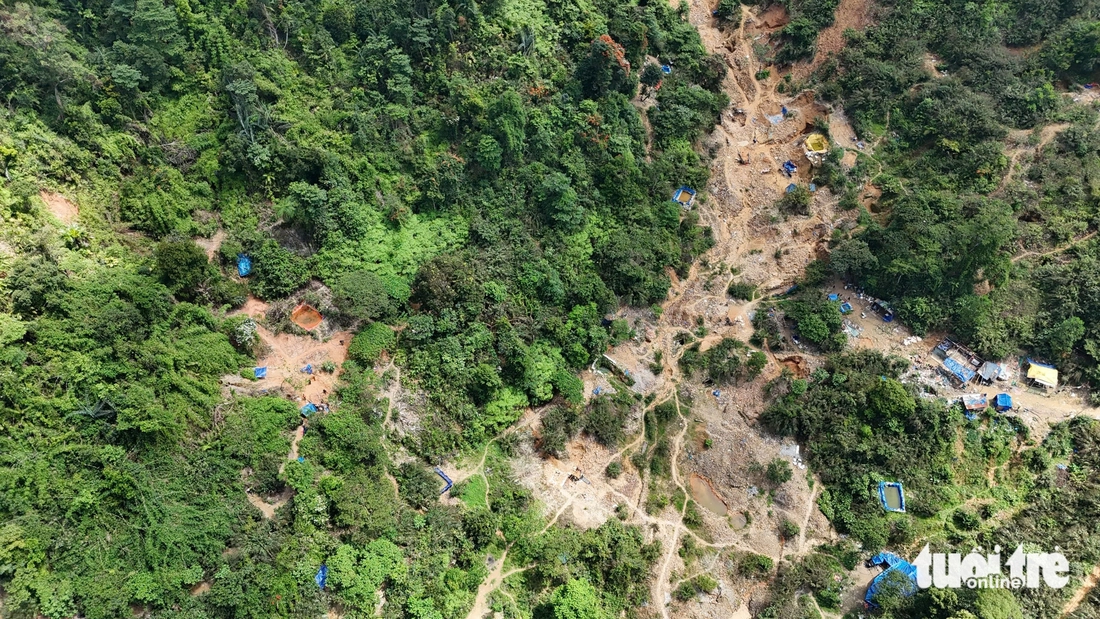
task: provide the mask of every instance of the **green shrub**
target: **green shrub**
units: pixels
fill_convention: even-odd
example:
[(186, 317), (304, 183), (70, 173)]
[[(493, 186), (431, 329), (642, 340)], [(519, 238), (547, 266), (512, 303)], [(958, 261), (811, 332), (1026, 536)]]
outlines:
[(732, 282), (727, 289), (727, 294), (733, 299), (737, 300), (750, 301), (755, 298), (756, 286), (752, 284), (741, 282)]
[(616, 460), (609, 463), (606, 468), (605, 471), (606, 476), (612, 479), (617, 479), (621, 475), (622, 471), (622, 466), (620, 462)]
[(377, 361), (383, 351), (393, 346), (396, 337), (392, 329), (383, 323), (373, 323), (355, 335), (349, 347), (348, 352), (349, 357), (362, 364), (368, 366)]

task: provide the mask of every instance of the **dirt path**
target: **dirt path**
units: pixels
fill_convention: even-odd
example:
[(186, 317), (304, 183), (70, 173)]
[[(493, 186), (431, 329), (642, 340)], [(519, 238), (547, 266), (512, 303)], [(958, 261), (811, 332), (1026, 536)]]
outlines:
[[(257, 323), (257, 334), (265, 349), (258, 358), (256, 367), (266, 367), (266, 377), (249, 383), (242, 382), (239, 377), (227, 376), (222, 379), (232, 390), (255, 395), (278, 393), (296, 398), (300, 406), (310, 402), (320, 405), (326, 403), (333, 392), (340, 372), (339, 368), (330, 374), (320, 371), (324, 361), (332, 361), (338, 368), (345, 360), (352, 336), (351, 332), (335, 332), (327, 342), (318, 341), (311, 336), (274, 333)], [(293, 496), (293, 490), (289, 487), (270, 501), (263, 497), (246, 491), (248, 501), (263, 513), (265, 518), (272, 519), (276, 510), (285, 505)], [(243, 307), (232, 313), (248, 315), (259, 323), (263, 320), (268, 308), (268, 303), (250, 297)], [(286, 462), (297, 460), (299, 456), (299, 444), (304, 435), (305, 423), (294, 430)], [(306, 374), (302, 370), (308, 364), (314, 368), (313, 374)], [(212, 241), (219, 243), (217, 233)], [(280, 467), (280, 474), (285, 468), (285, 462)]]
[(197, 237), (193, 240), (199, 247), (203, 249), (208, 259), (213, 261), (216, 254), (227, 236), (227, 233), (222, 229), (218, 229), (211, 238)]
[(1066, 617), (1076, 611), (1076, 610), (1089, 594), (1100, 582), (1100, 565), (1097, 565), (1091, 573), (1086, 577), (1081, 586), (1063, 608), (1061, 617)]
[(473, 606), (467, 615), (467, 619), (481, 619), (491, 612), (488, 601), (489, 595), (502, 584), (504, 579), (503, 570), (508, 551), (506, 549), (500, 558), (496, 562), (491, 572), (479, 586)]
[(1013, 257), (1011, 260), (1014, 263), (1028, 257), (1043, 257), (1063, 252), (1096, 236), (1097, 232), (1095, 230), (1064, 245), (1042, 252), (1038, 252), (1028, 251)]

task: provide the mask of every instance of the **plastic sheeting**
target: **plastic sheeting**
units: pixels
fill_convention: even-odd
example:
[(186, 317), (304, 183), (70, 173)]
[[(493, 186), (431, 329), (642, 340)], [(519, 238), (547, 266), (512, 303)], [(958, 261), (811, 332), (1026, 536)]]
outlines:
[(875, 596), (883, 586), (889, 574), (895, 571), (901, 572), (908, 578), (908, 582), (901, 590), (902, 595), (907, 597), (916, 593), (919, 589), (917, 583), (917, 571), (916, 567), (899, 556), (888, 552), (881, 552), (873, 557), (869, 562), (873, 565), (886, 565), (886, 569), (874, 579), (868, 589), (864, 599), (869, 606), (877, 607), (873, 600)]
[(300, 409), (300, 413), (304, 416), (308, 417), (318, 411), (316, 405), (311, 402), (305, 405)]
[(262, 367), (254, 367), (254, 377), (257, 379), (261, 379), (266, 378), (267, 371), (267, 367), (266, 366)]
[[(884, 482), (879, 482), (878, 489), (879, 499), (885, 511), (903, 513), (906, 511), (903, 485), (899, 482)], [(898, 506), (890, 506), (887, 493), (896, 493)]]
[(1058, 371), (1052, 367), (1045, 364), (1040, 364), (1029, 359), (1029, 368), (1027, 374), (1028, 378), (1042, 385), (1052, 388), (1057, 387), (1058, 379)]
[(240, 277), (245, 277), (251, 274), (252, 267), (252, 260), (247, 254), (238, 254), (237, 259), (237, 269)]
[(452, 488), (453, 484), (452, 480), (445, 474), (441, 468), (435, 466), (434, 470), (444, 481), (447, 485), (441, 490), (440, 495), (444, 494)]
[(326, 585), (327, 579), (328, 569), (326, 564), (322, 564), (319, 569), (315, 576), (314, 580), (317, 585), (320, 589), (324, 589)]
[(1002, 412), (1012, 409), (1013, 404), (1012, 399), (1010, 395), (1006, 393), (1001, 393), (996, 396), (994, 402), (994, 406), (997, 411)]
[(943, 366), (958, 380), (963, 383), (966, 383), (973, 379), (975, 375), (974, 371), (968, 368), (953, 358), (947, 357), (943, 362)]

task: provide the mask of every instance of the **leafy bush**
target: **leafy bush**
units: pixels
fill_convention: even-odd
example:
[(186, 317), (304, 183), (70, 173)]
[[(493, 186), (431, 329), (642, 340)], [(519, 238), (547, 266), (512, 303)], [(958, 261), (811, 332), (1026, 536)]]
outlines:
[(381, 323), (373, 323), (355, 335), (348, 349), (348, 356), (355, 361), (368, 366), (377, 361), (383, 351), (389, 349), (397, 339), (391, 328)]

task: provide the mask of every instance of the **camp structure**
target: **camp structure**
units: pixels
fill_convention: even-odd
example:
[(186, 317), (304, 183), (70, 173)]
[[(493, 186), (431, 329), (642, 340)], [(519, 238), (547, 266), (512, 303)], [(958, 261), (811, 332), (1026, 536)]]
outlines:
[(291, 314), (291, 321), (308, 332), (320, 325), (323, 320), (322, 315), (314, 308), (307, 304), (303, 303), (295, 307)]
[(974, 378), (975, 372), (958, 361), (954, 358), (949, 357), (942, 360), (943, 367), (948, 375), (956, 380), (961, 384), (964, 385)]
[(897, 555), (887, 552), (881, 552), (866, 562), (865, 567), (884, 566), (884, 570), (874, 578), (868, 588), (864, 600), (866, 607), (878, 607), (874, 602), (874, 598), (886, 581), (890, 573), (896, 571), (902, 573), (908, 578), (908, 582), (904, 585), (900, 593), (906, 597), (913, 595), (919, 590), (917, 583), (917, 567)]
[(985, 385), (991, 384), (1001, 374), (1002, 370), (1001, 366), (992, 362), (986, 361), (981, 366), (977, 372), (978, 377), (980, 382)]
[(903, 486), (901, 482), (889, 482), (881, 481), (878, 486), (878, 490), (880, 501), (885, 511), (902, 513), (906, 512)]
[(1013, 406), (1012, 397), (1006, 393), (1001, 393), (996, 396), (994, 400), (994, 407), (997, 412), (1005, 412), (1011, 410)]
[(804, 152), (811, 165), (816, 167), (822, 165), (828, 152), (829, 146), (827, 138), (818, 132), (808, 135), (804, 143)]
[(965, 394), (960, 397), (965, 410), (969, 411), (980, 412), (988, 408), (988, 399), (986, 394)]
[(1053, 389), (1057, 387), (1058, 377), (1058, 372), (1053, 366), (1028, 359), (1029, 366), (1027, 374), (1027, 378), (1036, 384), (1049, 389)]
[(674, 192), (672, 199), (676, 203), (680, 204), (683, 209), (688, 209), (693, 205), (696, 194), (696, 191), (686, 186), (682, 186)]
[(445, 473), (441, 468), (435, 466), (434, 470), (438, 476), (440, 476), (446, 484), (444, 488), (440, 492), (440, 496), (450, 490), (453, 486), (453, 482)]

